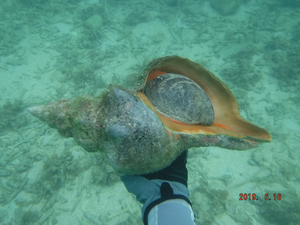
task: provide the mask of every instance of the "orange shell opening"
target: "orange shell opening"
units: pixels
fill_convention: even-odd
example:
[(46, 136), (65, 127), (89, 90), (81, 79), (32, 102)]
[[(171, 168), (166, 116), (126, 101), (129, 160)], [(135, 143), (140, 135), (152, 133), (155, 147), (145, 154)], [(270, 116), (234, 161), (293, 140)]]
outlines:
[(154, 107), (147, 97), (141, 92), (137, 93), (138, 97), (148, 106), (152, 109), (167, 128), (175, 132), (179, 132), (191, 134), (223, 134), (239, 138), (246, 138), (251, 140), (251, 137), (258, 140), (271, 141), (271, 136), (268, 131), (255, 125), (244, 119), (239, 114), (239, 110), (237, 101), (232, 93), (226, 85), (213, 74), (201, 65), (181, 57), (176, 56), (166, 58), (152, 68), (148, 75), (146, 83), (147, 82), (160, 75), (167, 73), (176, 73), (188, 77), (198, 84), (205, 92), (211, 100), (214, 111), (214, 123), (212, 126), (192, 125), (185, 124), (174, 121), (167, 117), (162, 115), (156, 111)]

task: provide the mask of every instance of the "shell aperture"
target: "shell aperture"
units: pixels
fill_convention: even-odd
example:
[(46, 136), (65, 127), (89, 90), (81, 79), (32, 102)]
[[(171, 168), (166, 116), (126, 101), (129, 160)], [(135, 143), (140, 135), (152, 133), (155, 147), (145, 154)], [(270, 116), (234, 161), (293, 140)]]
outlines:
[[(257, 142), (271, 141), (271, 135), (267, 130), (257, 126), (242, 118), (239, 113), (239, 109), (237, 101), (230, 89), (217, 77), (212, 73), (206, 69), (200, 64), (194, 62), (188, 59), (177, 56), (169, 56), (152, 60), (145, 69), (143, 73), (140, 77), (136, 89), (138, 97), (149, 107), (153, 110), (168, 129), (177, 132), (189, 134), (221, 134), (239, 138), (245, 138)], [(197, 83), (208, 96), (212, 104), (214, 112), (214, 121), (212, 125), (192, 124), (177, 123), (158, 112), (152, 103), (142, 91), (147, 83), (156, 77), (157, 77), (168, 73), (175, 73), (186, 77)]]

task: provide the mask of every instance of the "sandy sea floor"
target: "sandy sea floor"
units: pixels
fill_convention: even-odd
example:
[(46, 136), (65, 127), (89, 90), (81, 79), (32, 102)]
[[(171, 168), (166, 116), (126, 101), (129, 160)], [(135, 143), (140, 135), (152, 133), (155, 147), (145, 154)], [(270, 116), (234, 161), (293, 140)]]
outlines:
[[(127, 190), (100, 153), (87, 153), (70, 138), (65, 140), (58, 132), (30, 115), (25, 109), (30, 106), (47, 104), (62, 98), (73, 98), (84, 94), (99, 96), (111, 82), (130, 88), (135, 85), (135, 80), (145, 67), (152, 59), (169, 55), (178, 55), (200, 63), (226, 83), (238, 100), (242, 117), (268, 130), (272, 134), (273, 140), (254, 149), (245, 151), (235, 151), (213, 147), (190, 149), (188, 162), (190, 198), (196, 215), (196, 224), (255, 224), (297, 224), (300, 219), (300, 121), (299, 116), (300, 90), (300, 4), (295, 1), (247, 0), (235, 1), (203, 1), (159, 0), (153, 1), (55, 0), (47, 2), (40, 0), (9, 0), (0, 2), (0, 206), (0, 224), (81, 224), (141, 224), (141, 206)], [(255, 194), (258, 200), (240, 200), (240, 193), (252, 196)], [(266, 192), (272, 200), (265, 201)]]

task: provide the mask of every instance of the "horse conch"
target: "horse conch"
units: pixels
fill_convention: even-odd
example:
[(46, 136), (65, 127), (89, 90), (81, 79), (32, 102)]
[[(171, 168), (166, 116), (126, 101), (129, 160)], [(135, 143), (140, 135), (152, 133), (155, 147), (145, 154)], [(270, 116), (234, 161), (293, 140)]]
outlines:
[(245, 120), (239, 115), (238, 104), (234, 96), (227, 86), (214, 75), (199, 64), (177, 56), (171, 56), (152, 60), (139, 77), (137, 86), (129, 91), (115, 85), (110, 85), (102, 95), (95, 98), (87, 95), (81, 96), (72, 100), (64, 99), (42, 106), (37, 106), (26, 109), (33, 115), (57, 130), (63, 137), (71, 137), (88, 152), (102, 151), (106, 153), (111, 165), (119, 175), (129, 175), (146, 174), (160, 170), (171, 164), (174, 159), (185, 150), (192, 147), (213, 146), (235, 150), (244, 150), (257, 147), (259, 143), (271, 141), (271, 136), (268, 131)]

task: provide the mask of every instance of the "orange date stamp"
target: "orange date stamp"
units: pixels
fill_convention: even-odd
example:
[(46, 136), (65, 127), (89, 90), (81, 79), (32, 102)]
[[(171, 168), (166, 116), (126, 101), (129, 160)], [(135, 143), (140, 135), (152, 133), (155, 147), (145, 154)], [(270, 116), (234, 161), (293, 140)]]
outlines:
[[(259, 199), (255, 193), (240, 193), (239, 196), (239, 200), (259, 200)], [(272, 195), (271, 195), (267, 193), (265, 193), (264, 198), (266, 200), (281, 200), (281, 193), (275, 193)]]

